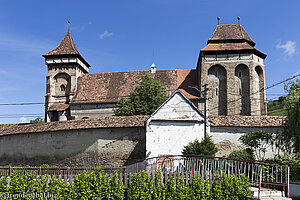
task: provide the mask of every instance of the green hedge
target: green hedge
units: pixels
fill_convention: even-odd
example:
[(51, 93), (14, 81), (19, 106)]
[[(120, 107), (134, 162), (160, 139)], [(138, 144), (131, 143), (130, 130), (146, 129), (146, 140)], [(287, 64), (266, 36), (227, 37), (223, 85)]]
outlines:
[[(35, 173), (32, 173), (20, 176), (15, 173), (11, 176), (10, 182), (6, 177), (0, 178), (0, 191), (1, 199), (83, 199), (128, 199), (132, 200), (141, 199), (174, 200), (178, 199), (201, 199), (216, 200), (220, 199), (224, 200), (229, 199), (251, 199), (250, 184), (245, 176), (238, 177), (231, 175), (216, 176), (213, 182), (203, 181), (201, 177), (194, 175), (187, 185), (184, 179), (178, 176), (168, 178), (168, 180), (164, 180), (165, 184), (161, 179), (161, 173), (157, 172), (149, 177), (145, 172), (133, 174), (130, 179), (129, 185), (126, 192), (124, 185), (119, 179), (117, 174), (111, 177), (105, 174), (101, 170), (88, 173), (84, 172), (74, 179), (72, 183), (68, 184), (56, 178), (45, 175), (41, 177), (37, 177)], [(16, 196), (14, 197), (3, 196), (3, 194), (37, 194), (56, 195), (51, 198), (43, 198), (39, 196), (25, 197)]]

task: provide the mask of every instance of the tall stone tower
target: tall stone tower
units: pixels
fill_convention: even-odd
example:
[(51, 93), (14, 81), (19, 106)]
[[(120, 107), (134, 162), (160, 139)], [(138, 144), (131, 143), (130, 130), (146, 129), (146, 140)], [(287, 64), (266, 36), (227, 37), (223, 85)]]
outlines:
[(213, 115), (266, 115), (265, 90), (265, 79), (264, 60), (267, 55), (254, 48), (255, 43), (249, 36), (240, 24), (230, 24), (228, 25), (217, 25), (216, 29), (204, 48), (200, 52), (197, 67), (199, 71), (200, 81), (201, 86), (207, 83), (209, 88), (208, 95), (208, 114)]
[(46, 78), (46, 84), (45, 107), (45, 120), (49, 122), (50, 121), (62, 121), (71, 119), (70, 111), (69, 106), (69, 102), (72, 98), (76, 90), (77, 82), (78, 77), (85, 73), (89, 73), (89, 68), (90, 66), (84, 58), (82, 57), (77, 49), (69, 30), (68, 31), (63, 39), (56, 48), (42, 55), (45, 59), (45, 62), (48, 68), (48, 75)]

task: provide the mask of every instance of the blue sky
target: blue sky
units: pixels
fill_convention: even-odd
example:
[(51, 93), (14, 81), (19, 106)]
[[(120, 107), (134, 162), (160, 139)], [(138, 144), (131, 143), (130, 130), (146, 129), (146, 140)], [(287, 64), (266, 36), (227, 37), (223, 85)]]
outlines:
[[(45, 88), (45, 79), (47, 71), (42, 54), (56, 47), (67, 31), (67, 23), (69, 16), (71, 20), (71, 33), (79, 51), (91, 66), (90, 73), (112, 71), (143, 70), (148, 69), (152, 63), (153, 51), (155, 56), (155, 61), (158, 69), (194, 69), (197, 62), (199, 51), (205, 46), (208, 39), (212, 34), (217, 23), (216, 17), (221, 17), (220, 24), (227, 24), (237, 23), (237, 17), (240, 16), (242, 25), (253, 40), (257, 43), (256, 47), (268, 55), (265, 61), (266, 71), (266, 87), (299, 73), (300, 47), (300, 28), (299, 24), (300, 14), (300, 1), (274, 1), (254, 0), (250, 1), (198, 0), (130, 0), (67, 1), (47, 1), (33, 0), (22, 1), (12, 0), (10, 1), (0, 1), (0, 117), (0, 123), (11, 123), (26, 122), (38, 115), (43, 116), (44, 110), (43, 105), (18, 106), (5, 106), (1, 104), (27, 102), (44, 102)], [(283, 84), (266, 91), (268, 100), (284, 93)], [(31, 118), (28, 114), (35, 114)]]

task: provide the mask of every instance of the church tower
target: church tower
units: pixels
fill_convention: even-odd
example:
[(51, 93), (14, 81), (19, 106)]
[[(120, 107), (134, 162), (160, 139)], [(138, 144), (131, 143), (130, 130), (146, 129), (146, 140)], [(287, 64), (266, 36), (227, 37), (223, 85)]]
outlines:
[(45, 119), (47, 122), (54, 121), (62, 121), (71, 119), (70, 111), (69, 106), (69, 102), (75, 94), (77, 84), (77, 80), (81, 75), (85, 73), (89, 73), (89, 68), (90, 66), (84, 58), (82, 57), (77, 49), (70, 32), (68, 27), (68, 31), (62, 40), (56, 48), (42, 55), (45, 59), (45, 63), (48, 68), (48, 75), (46, 78), (46, 84), (45, 107)]
[(252, 40), (240, 24), (230, 24), (228, 25), (217, 25), (216, 29), (204, 48), (200, 52), (197, 67), (199, 71), (200, 81), (200, 86), (201, 86), (207, 83), (209, 88), (208, 95), (208, 113), (211, 115), (246, 115), (250, 116), (257, 115), (266, 115), (265, 90), (265, 71), (264, 60), (267, 55), (253, 47), (257, 44)]

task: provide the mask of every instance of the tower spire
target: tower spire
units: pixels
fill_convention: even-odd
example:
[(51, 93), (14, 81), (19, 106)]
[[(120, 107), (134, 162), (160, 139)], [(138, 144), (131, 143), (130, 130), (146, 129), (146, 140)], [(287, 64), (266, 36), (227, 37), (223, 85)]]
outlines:
[(70, 32), (70, 19), (69, 17), (68, 24), (68, 32)]
[(238, 24), (240, 24), (240, 17), (237, 17), (238, 20)]
[(220, 17), (217, 17), (218, 24), (219, 26)]

